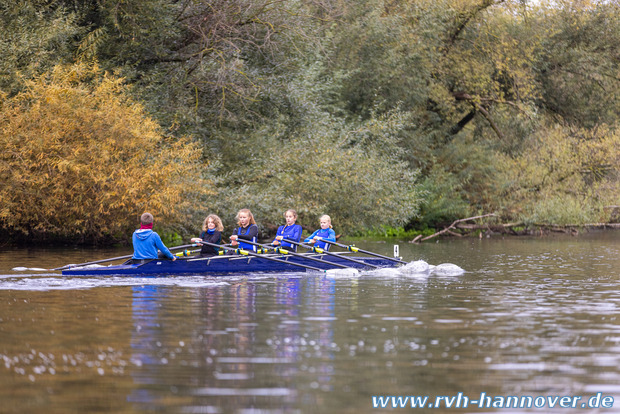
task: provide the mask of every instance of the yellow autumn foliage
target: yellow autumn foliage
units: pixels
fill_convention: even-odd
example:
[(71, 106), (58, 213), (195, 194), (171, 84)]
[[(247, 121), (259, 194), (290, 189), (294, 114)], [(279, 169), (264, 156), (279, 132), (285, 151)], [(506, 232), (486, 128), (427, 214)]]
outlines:
[(503, 165), (501, 181), (507, 183), (503, 197), (505, 211), (513, 217), (517, 217), (526, 223), (569, 225), (577, 225), (609, 221), (611, 211), (608, 207), (620, 204), (620, 151), (620, 133), (617, 127), (611, 128), (604, 124), (593, 130), (543, 123), (537, 132), (528, 139), (530, 149), (517, 158), (503, 157)]
[(14, 97), (0, 96), (0, 230), (13, 238), (24, 238), (93, 242), (124, 239), (130, 235), (143, 211), (152, 212), (161, 228), (181, 220), (187, 207), (209, 193), (210, 184), (201, 176), (201, 148), (188, 139), (172, 139), (164, 136), (159, 125), (150, 118), (143, 107), (131, 99), (122, 80), (101, 72), (97, 67), (79, 64), (70, 66), (58, 66), (49, 74), (28, 82), (27, 90)]

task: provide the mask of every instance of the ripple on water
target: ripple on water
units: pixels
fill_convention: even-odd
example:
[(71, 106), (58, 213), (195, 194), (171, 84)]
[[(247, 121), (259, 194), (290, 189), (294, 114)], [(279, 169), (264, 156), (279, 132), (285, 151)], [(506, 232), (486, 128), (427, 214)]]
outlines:
[(200, 396), (245, 396), (260, 397), (258, 396), (267, 397), (284, 397), (296, 395), (296, 390), (288, 388), (215, 388), (210, 387), (208, 388), (201, 388), (193, 390), (192, 394)]
[(58, 275), (51, 277), (36, 274), (38, 275), (26, 275), (3, 277), (9, 275), (4, 275), (0, 276), (0, 290), (40, 291), (59, 290), (79, 290), (103, 287), (142, 286), (146, 285), (171, 286), (194, 288), (224, 286), (229, 284), (228, 281), (201, 276), (167, 277), (147, 278), (125, 277), (107, 277), (97, 278), (65, 277)]

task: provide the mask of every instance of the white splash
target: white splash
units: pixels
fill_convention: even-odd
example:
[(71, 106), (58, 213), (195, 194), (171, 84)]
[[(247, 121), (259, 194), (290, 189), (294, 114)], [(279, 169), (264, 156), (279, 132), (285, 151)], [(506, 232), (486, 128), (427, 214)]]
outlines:
[(340, 278), (365, 276), (396, 277), (403, 276), (421, 278), (426, 278), (431, 275), (442, 276), (456, 276), (464, 274), (465, 270), (454, 264), (449, 263), (445, 263), (435, 266), (430, 264), (423, 260), (418, 261), (409, 262), (405, 266), (380, 268), (371, 270), (364, 270), (361, 274), (359, 270), (353, 268), (335, 269), (330, 269), (325, 271), (326, 277), (333, 278), (339, 277)]
[(326, 277), (359, 277), (360, 274), (358, 270), (353, 268), (338, 268), (336, 269), (329, 269), (325, 271), (326, 275)]
[(465, 273), (465, 270), (454, 264), (450, 263), (443, 263), (443, 264), (436, 265), (432, 271), (433, 275), (446, 276), (455, 276), (460, 275)]
[(110, 267), (108, 266), (97, 264), (91, 264), (89, 265), (85, 265), (81, 266), (77, 265), (68, 265), (69, 267), (69, 269), (96, 269)]
[(373, 276), (392, 277), (397, 277), (401, 275), (401, 274), (398, 268), (389, 268), (385, 267), (387, 268), (382, 268), (374, 269), (369, 271), (365, 271), (365, 274), (368, 274)]
[(422, 260), (411, 262), (404, 266), (399, 268), (398, 269), (400, 273), (410, 275), (428, 275), (431, 270), (431, 266), (426, 262)]

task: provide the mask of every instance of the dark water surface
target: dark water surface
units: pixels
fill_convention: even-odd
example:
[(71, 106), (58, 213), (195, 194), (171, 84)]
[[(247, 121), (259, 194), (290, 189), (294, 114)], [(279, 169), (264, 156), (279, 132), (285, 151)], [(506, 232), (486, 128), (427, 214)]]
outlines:
[[(18, 249), (0, 251), (0, 413), (361, 413), (384, 412), (620, 412), (620, 231), (558, 237), (443, 241), (417, 245), (400, 242), (400, 252), (405, 260), (424, 260), (430, 264), (455, 263), (467, 271), (461, 276), (413, 275), (373, 272), (350, 278), (309, 273), (209, 277), (129, 278), (63, 277), (56, 272), (12, 272), (14, 266), (47, 268), (128, 254), (128, 250)], [(428, 403), (436, 403), (436, 396), (456, 397), (459, 393), (476, 401), (482, 392), (487, 396), (544, 397), (544, 408), (487, 408), (471, 403), (465, 408), (416, 408), (382, 409), (373, 407), (373, 396), (429, 396)], [(381, 243), (367, 241), (356, 245), (391, 256), (393, 241)], [(581, 397), (573, 408), (561, 408), (555, 397)], [(613, 398), (612, 408), (588, 408), (590, 398), (594, 407)]]

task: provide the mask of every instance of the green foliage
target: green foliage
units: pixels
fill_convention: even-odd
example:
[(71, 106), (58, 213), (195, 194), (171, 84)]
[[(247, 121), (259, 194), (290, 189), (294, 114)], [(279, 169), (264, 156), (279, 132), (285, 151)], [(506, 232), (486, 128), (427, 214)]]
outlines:
[(23, 84), (22, 80), (39, 75), (52, 69), (55, 65), (71, 59), (74, 39), (85, 31), (76, 24), (77, 15), (56, 3), (43, 0), (0, 0), (0, 57), (0, 90), (13, 94), (19, 91)]
[(620, 154), (617, 149), (620, 148), (620, 132), (603, 125), (595, 130), (571, 127), (566, 127), (545, 123), (528, 141), (531, 150), (517, 158), (506, 158), (502, 176), (499, 181), (506, 183), (505, 192), (502, 197), (504, 214), (509, 217), (518, 217), (529, 223), (560, 224), (582, 224), (607, 220), (605, 206), (617, 205), (620, 200)]
[(402, 225), (417, 213), (419, 196), (415, 190), (416, 172), (409, 170), (401, 159), (402, 152), (395, 142), (395, 134), (403, 125), (398, 113), (357, 123), (348, 122), (331, 114), (317, 103), (323, 94), (329, 94), (333, 84), (323, 76), (321, 86), (312, 89), (305, 87), (305, 82), (317, 84), (315, 77), (322, 72), (311, 65), (305, 73), (305, 77), (289, 83), (289, 111), (259, 129), (232, 141), (238, 162), (232, 164), (230, 171), (222, 171), (226, 178), (219, 185), (223, 196), (218, 204), (225, 200), (225, 208), (218, 207), (222, 211), (246, 207), (251, 208), (257, 220), (265, 225), (275, 226), (282, 223), (282, 215), (287, 208), (295, 208), (299, 214), (299, 223), (310, 228), (317, 228), (319, 215), (329, 214), (337, 231), (352, 231), (384, 225)]
[(471, 212), (470, 206), (461, 195), (464, 186), (460, 183), (455, 175), (437, 168), (432, 171), (422, 182), (420, 186), (420, 190), (425, 196), (421, 205), (421, 210), (418, 218), (409, 223), (416, 229), (432, 228), (439, 227), (458, 218), (470, 216)]
[(596, 222), (597, 214), (591, 210), (588, 201), (583, 199), (578, 199), (574, 196), (566, 195), (555, 195), (550, 198), (544, 199), (535, 204), (528, 204), (523, 214), (523, 220), (525, 224), (547, 224), (551, 223), (557, 225), (579, 225)]
[(412, 240), (419, 235), (426, 236), (432, 235), (436, 232), (435, 229), (426, 228), (422, 230), (415, 230), (413, 229), (407, 230), (402, 227), (380, 226), (382, 227), (378, 229), (368, 230), (362, 232), (358, 232), (355, 236), (362, 237), (379, 237), (394, 238), (404, 240)]
[(36, 240), (53, 239), (79, 239), (84, 242), (95, 242), (105, 239), (122, 239), (128, 237), (142, 212), (150, 211), (163, 223), (171, 224), (180, 219), (188, 204), (211, 193), (198, 168), (201, 150), (187, 139), (170, 140), (163, 136), (158, 125), (146, 115), (143, 108), (128, 97), (122, 80), (100, 73), (96, 67), (75, 65), (67, 67), (56, 67), (50, 75), (26, 82), (28, 89), (12, 98), (5, 98), (0, 101), (0, 146), (4, 149), (0, 155), (0, 197), (3, 201), (0, 211), (0, 227), (15, 237), (28, 237)]
[[(98, 44), (95, 51), (96, 56), (106, 69), (115, 70), (136, 84), (136, 92), (165, 127), (198, 137), (209, 137), (221, 127), (242, 128), (257, 120), (265, 110), (261, 95), (269, 86), (270, 79), (286, 71), (289, 67), (287, 52), (296, 48), (294, 42), (303, 37), (303, 42), (312, 42), (314, 37), (309, 34), (312, 30), (308, 23), (311, 19), (305, 7), (313, 8), (313, 2), (254, 0), (232, 0), (188, 1), (158, 0), (152, 1), (126, 0), (120, 8), (116, 0), (103, 0), (95, 9), (99, 23), (98, 27), (92, 27), (89, 35), (104, 32), (106, 39)], [(92, 43), (86, 36), (83, 51), (90, 51)], [(217, 143), (211, 143), (209, 147), (217, 149)]]
[(542, 88), (542, 105), (551, 112), (559, 115), (566, 121), (579, 126), (594, 128), (599, 124), (617, 124), (620, 111), (620, 84), (619, 71), (620, 57), (616, 45), (620, 44), (620, 8), (617, 1), (585, 1), (577, 3), (570, 1), (557, 1), (553, 6), (541, 9), (537, 17), (537, 22), (553, 22), (544, 26), (545, 34), (535, 54), (538, 79)]
[(173, 246), (179, 246), (184, 244), (184, 242), (183, 238), (179, 233), (175, 232), (170, 232), (169, 231), (165, 232), (159, 233), (163, 243), (168, 247)]
[[(520, 205), (539, 202), (536, 190), (521, 182), (530, 192), (516, 205), (506, 188), (514, 189), (514, 180), (508, 177), (513, 168), (503, 161), (504, 156), (525, 163), (537, 158), (540, 145), (532, 145), (531, 137), (545, 135), (545, 111), (549, 109), (569, 123), (594, 128), (608, 122), (608, 133), (615, 134), (619, 114), (620, 81), (617, 75), (620, 61), (615, 45), (618, 41), (618, 7), (612, 2), (558, 2), (529, 5), (523, 2), (471, 0), (420, 1), (387, 5), (382, 1), (367, 0), (350, 10), (335, 38), (330, 68), (343, 72), (339, 101), (351, 113), (347, 116), (369, 117), (373, 110), (388, 111), (398, 108), (409, 121), (397, 135), (411, 168), (421, 168), (421, 194), (425, 194), (420, 214), (410, 223), (416, 227), (433, 226), (480, 212), (501, 211), (506, 220), (522, 219)], [(602, 204), (613, 202), (604, 190), (596, 190), (586, 197), (581, 190), (580, 202), (586, 211), (599, 212)], [(607, 161), (600, 165), (575, 170), (572, 176), (575, 180), (592, 181), (591, 169), (608, 171)], [(564, 193), (562, 182), (547, 181), (547, 195)], [(577, 166), (591, 161), (587, 152), (579, 151), (571, 159)], [(577, 144), (565, 145), (561, 141), (557, 156), (563, 157)], [(617, 174), (612, 174), (602, 187), (608, 188), (617, 186)], [(600, 144), (613, 154), (611, 143)]]

